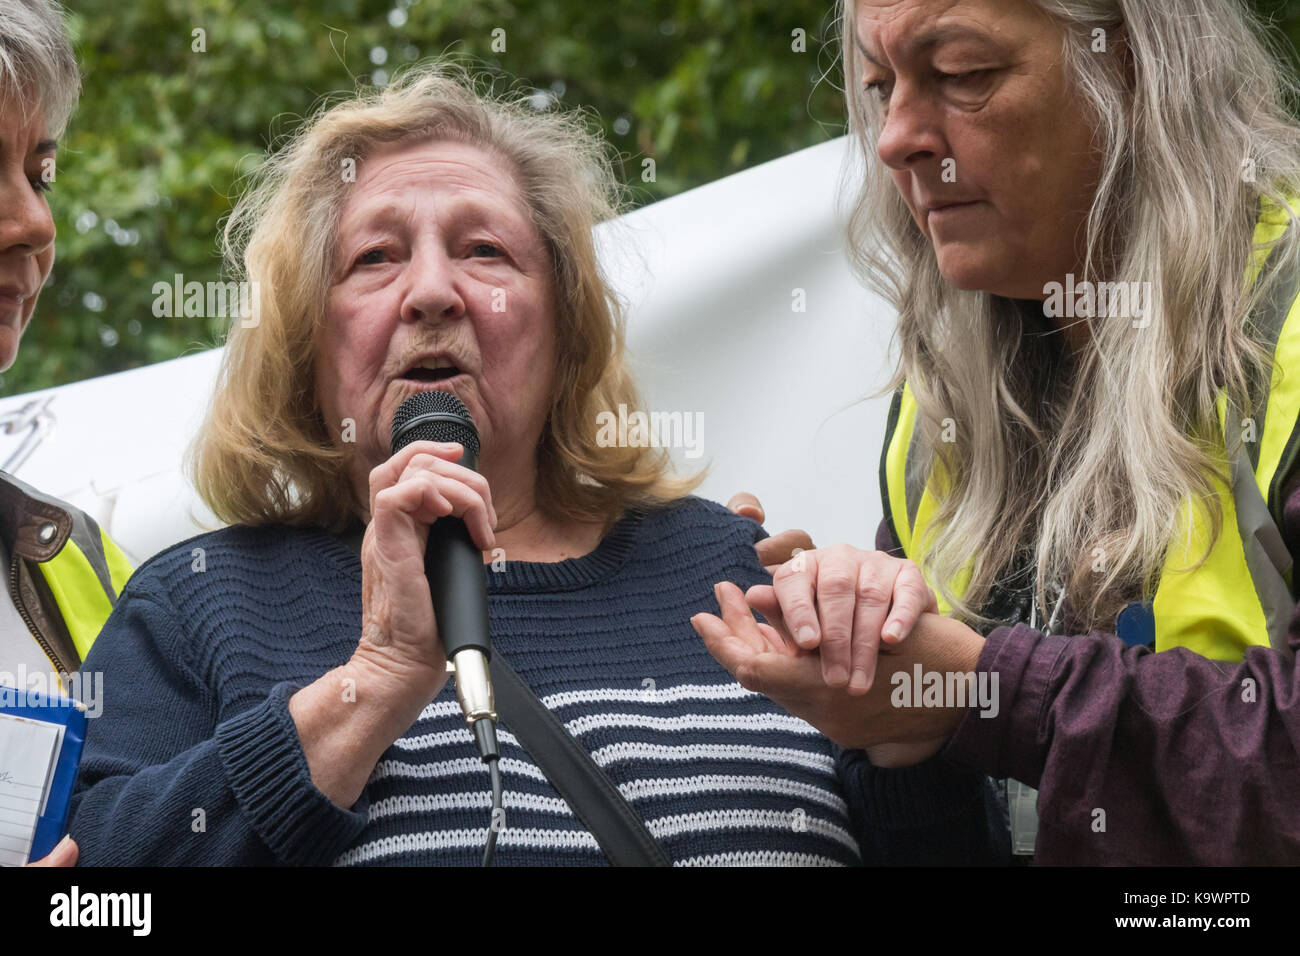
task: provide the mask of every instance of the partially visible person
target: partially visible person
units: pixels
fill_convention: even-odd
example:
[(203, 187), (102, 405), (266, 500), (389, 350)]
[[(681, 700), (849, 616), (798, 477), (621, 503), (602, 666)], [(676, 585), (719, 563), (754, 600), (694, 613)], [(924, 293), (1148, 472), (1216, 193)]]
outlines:
[[(56, 145), (79, 98), (80, 76), (58, 5), (47, 0), (0, 0), (0, 373), (12, 367), (55, 257), (55, 227), (47, 196), (54, 183)], [(0, 470), (0, 566), (7, 588), (0, 604), (0, 682), (68, 691), (67, 676), (79, 668), (131, 572), (130, 562), (89, 516)], [(44, 865), (71, 865), (77, 850), (69, 840), (53, 852)]]
[[(728, 611), (695, 619), (709, 647), (747, 687), (759, 688), (848, 747), (896, 746), (882, 755), (875, 779), (900, 787), (915, 774), (986, 773), (1038, 789), (1014, 805), (1036, 863), (1268, 865), (1300, 862), (1300, 668), (1300, 609), (1293, 565), (1300, 556), (1300, 178), (1300, 127), (1293, 114), (1295, 74), (1243, 3), (1218, 0), (843, 0), (843, 45), (851, 128), (865, 166), (849, 231), (856, 266), (897, 307), (901, 355), (879, 473), (884, 514), (873, 551), (840, 546), (803, 555), (746, 597), (765, 625)], [(892, 683), (913, 669), (976, 678), (999, 698), (987, 712), (967, 698), (890, 707)], [(818, 648), (819, 615), (833, 602), (839, 607), (835, 646)]]

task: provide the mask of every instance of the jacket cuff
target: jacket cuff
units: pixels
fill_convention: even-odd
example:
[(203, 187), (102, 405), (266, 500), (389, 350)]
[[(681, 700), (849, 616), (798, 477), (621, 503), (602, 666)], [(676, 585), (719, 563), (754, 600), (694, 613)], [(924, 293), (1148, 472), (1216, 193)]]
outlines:
[(984, 774), (961, 766), (946, 759), (942, 751), (920, 763), (909, 767), (885, 768), (874, 766), (863, 750), (842, 750), (836, 749), (843, 779), (854, 781), (849, 786), (860, 790), (863, 821), (869, 828), (893, 831), (929, 827), (969, 815), (972, 804), (983, 799)]
[(218, 752), (235, 798), (257, 834), (276, 857), (288, 865), (327, 865), (359, 835), (368, 821), (368, 797), (366, 791), (348, 811), (339, 807), (314, 786), (298, 734), (288, 708), (289, 697), (300, 688), (288, 683), (276, 684), (266, 701), (219, 724), (215, 734)]
[(1045, 764), (1048, 747), (1045, 716), (1052, 699), (1050, 688), (1070, 641), (1065, 635), (1046, 636), (1027, 625), (1019, 624), (1013, 627), (998, 627), (989, 634), (976, 666), (976, 674), (988, 673), (991, 681), (996, 680), (998, 708), (995, 715), (984, 716), (974, 708), (968, 710), (942, 754), (952, 760), (999, 778), (1012, 778), (1037, 788)]

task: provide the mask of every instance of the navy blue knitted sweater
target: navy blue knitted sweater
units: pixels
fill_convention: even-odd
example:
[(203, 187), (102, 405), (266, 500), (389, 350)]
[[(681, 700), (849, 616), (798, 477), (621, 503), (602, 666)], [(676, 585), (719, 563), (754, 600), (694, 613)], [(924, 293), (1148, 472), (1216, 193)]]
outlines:
[[(489, 780), (462, 722), (451, 682), (377, 764), (361, 797), (350, 809), (336, 806), (314, 786), (286, 703), (293, 692), (349, 659), (360, 637), (360, 561), (344, 541), (319, 529), (233, 527), (195, 538), (159, 553), (135, 573), (83, 667), (104, 674), (105, 706), (87, 733), (71, 824), (83, 864), (478, 864), (489, 819)], [(555, 563), (508, 562), (500, 571), (485, 567), (494, 645), (602, 766), (677, 865), (984, 861), (994, 852), (983, 778), (935, 759), (909, 771), (877, 771), (857, 752), (840, 752), (812, 728), (740, 686), (711, 658), (688, 622), (694, 612), (717, 611), (711, 586), (724, 578), (745, 587), (768, 580), (752, 549), (763, 530), (712, 502), (689, 497), (666, 508), (628, 514), (587, 556)], [(606, 862), (594, 839), (503, 725), (501, 732), (505, 816), (496, 865), (580, 865)]]

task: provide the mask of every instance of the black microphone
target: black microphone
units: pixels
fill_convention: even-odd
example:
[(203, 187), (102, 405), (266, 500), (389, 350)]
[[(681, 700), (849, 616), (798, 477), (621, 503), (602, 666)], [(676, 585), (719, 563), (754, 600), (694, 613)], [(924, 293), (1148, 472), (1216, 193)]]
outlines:
[[(485, 762), (498, 757), (495, 724), (494, 698), (489, 669), (491, 649), (482, 553), (474, 542), (463, 519), (446, 515), (430, 525), (424, 563), (437, 624), (448, 660), (454, 664), (457, 695), (464, 715)], [(465, 405), (452, 394), (442, 391), (426, 391), (413, 395), (401, 404), (393, 419), (391, 446), (394, 454), (414, 441), (457, 442), (465, 449), (459, 464), (476, 471), (480, 445), (477, 430)]]

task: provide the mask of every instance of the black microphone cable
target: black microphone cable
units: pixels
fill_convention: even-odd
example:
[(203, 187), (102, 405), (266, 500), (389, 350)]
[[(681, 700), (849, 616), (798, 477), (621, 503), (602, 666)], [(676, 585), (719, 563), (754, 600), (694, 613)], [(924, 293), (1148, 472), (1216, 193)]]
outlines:
[(489, 867), (493, 863), (498, 833), (503, 824), (503, 796), (502, 779), (499, 764), (499, 752), (495, 730), (495, 722), (484, 718), (474, 723), (474, 734), (483, 760), (488, 766), (492, 790), (490, 818), (482, 866)]

